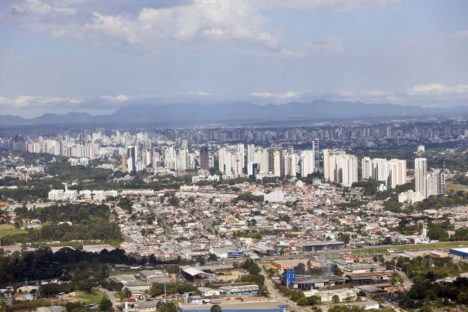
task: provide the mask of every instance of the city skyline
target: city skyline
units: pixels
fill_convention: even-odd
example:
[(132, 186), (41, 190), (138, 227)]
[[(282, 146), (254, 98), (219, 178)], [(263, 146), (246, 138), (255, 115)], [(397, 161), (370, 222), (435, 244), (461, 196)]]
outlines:
[(280, 312), (325, 311), (333, 312), (462, 311), (468, 308), (468, 0), (0, 0), (0, 241), (0, 311), (73, 312)]

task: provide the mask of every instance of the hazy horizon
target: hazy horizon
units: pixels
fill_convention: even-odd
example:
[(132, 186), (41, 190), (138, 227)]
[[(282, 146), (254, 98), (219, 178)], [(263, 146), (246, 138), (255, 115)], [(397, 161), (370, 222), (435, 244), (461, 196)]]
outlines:
[(31, 118), (46, 113), (86, 112), (97, 115), (109, 113), (123, 106), (138, 103), (207, 103), (246, 102), (258, 104), (321, 100), (449, 107), (468, 104), (468, 20), (466, 16), (468, 5), (467, 1), (343, 0), (295, 0), (289, 1), (241, 0), (113, 1), (111, 6), (107, 1), (76, 0), (8, 0), (0, 3), (0, 69), (0, 114), (10, 114)]
[[(37, 114), (32, 114), (0, 113), (0, 116), (4, 116), (9, 115), (26, 119), (33, 119), (50, 114), (65, 115), (73, 113), (85, 113), (94, 116), (107, 116), (118, 112), (121, 108), (130, 107), (140, 108), (139, 107), (176, 105), (203, 106), (210, 106), (214, 105), (219, 106), (224, 106), (235, 105), (240, 103), (249, 104), (260, 106), (269, 106), (267, 105), (281, 106), (295, 103), (312, 104), (315, 102), (321, 103), (321, 102), (347, 103), (351, 104), (356, 103), (368, 105), (395, 105), (405, 107), (424, 107), (436, 109), (439, 108), (451, 108), (468, 107), (468, 104), (454, 104), (449, 106), (437, 105), (422, 106), (419, 104), (407, 104), (383, 103), (368, 103), (360, 101), (339, 101), (315, 99), (312, 99), (308, 101), (293, 101), (285, 103), (259, 103), (244, 101), (235, 101), (209, 102), (178, 101), (168, 100), (164, 102), (157, 102), (153, 103), (152, 100), (144, 101), (145, 102), (140, 101), (133, 103), (130, 101), (119, 107), (113, 108), (107, 111), (102, 109), (98, 110), (87, 109), (86, 107), (63, 112), (57, 112), (52, 109), (45, 111), (38, 112)], [(381, 116), (385, 118), (389, 116)]]

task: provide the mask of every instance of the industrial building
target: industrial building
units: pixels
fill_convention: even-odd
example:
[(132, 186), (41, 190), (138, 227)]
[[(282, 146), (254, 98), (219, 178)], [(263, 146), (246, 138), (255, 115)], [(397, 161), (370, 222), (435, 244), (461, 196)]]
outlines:
[(302, 245), (302, 251), (305, 252), (314, 252), (322, 250), (333, 249), (339, 249), (343, 247), (344, 246), (344, 242), (338, 241), (310, 241), (308, 242), (304, 242)]

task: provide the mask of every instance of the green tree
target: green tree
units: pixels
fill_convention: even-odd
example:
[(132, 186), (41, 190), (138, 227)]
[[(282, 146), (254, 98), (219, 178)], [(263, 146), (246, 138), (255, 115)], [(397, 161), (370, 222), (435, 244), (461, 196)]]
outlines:
[(335, 303), (339, 303), (340, 301), (339, 297), (336, 295), (335, 294), (332, 298), (332, 302)]
[(107, 297), (103, 297), (100, 302), (99, 306), (99, 310), (102, 311), (112, 311), (112, 303)]
[(443, 224), (431, 224), (428, 229), (428, 230), (427, 234), (430, 239), (435, 240), (445, 240), (449, 237), (448, 236), (446, 229), (445, 229)]
[(306, 298), (303, 292), (298, 290), (297, 291), (293, 291), (290, 296), (291, 300), (296, 301), (294, 302), (298, 302), (301, 298)]
[(125, 298), (128, 298), (132, 296), (132, 293), (129, 288), (125, 287), (122, 292), (122, 296)]
[(321, 303), (321, 297), (316, 295), (309, 297), (308, 300), (308, 304), (311, 305), (317, 305)]
[(157, 311), (162, 312), (177, 312), (178, 310), (178, 309), (175, 303), (171, 301), (169, 302), (163, 302), (159, 301), (157, 305)]
[(295, 273), (300, 275), (304, 275), (306, 273), (306, 269), (305, 264), (301, 262), (301, 263), (298, 264), (295, 268)]
[(209, 262), (213, 262), (218, 260), (218, 257), (214, 254), (210, 253), (208, 259)]
[(345, 244), (349, 244), (350, 240), (350, 235), (345, 233), (340, 233), (339, 236), (339, 240), (345, 243)]
[(222, 312), (222, 309), (220, 305), (214, 304), (216, 305), (214, 305), (210, 308), (210, 312)]

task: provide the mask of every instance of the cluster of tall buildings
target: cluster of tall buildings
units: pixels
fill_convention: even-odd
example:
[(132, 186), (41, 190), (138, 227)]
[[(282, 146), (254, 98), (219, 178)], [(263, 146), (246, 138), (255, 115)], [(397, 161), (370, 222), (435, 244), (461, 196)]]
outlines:
[(218, 169), (224, 177), (235, 177), (244, 175), (251, 176), (267, 176), (274, 177), (295, 176), (299, 173), (303, 178), (319, 170), (319, 162), (315, 160), (319, 154), (318, 142), (313, 145), (313, 150), (304, 150), (297, 152), (291, 148), (287, 149), (277, 146), (267, 147), (269, 148), (257, 147), (252, 144), (245, 145), (239, 144), (220, 148), (217, 152), (218, 164)]
[(234, 144), (242, 142), (265, 146), (276, 144), (303, 144), (311, 141), (316, 138), (330, 146), (364, 146), (368, 147), (377, 146), (392, 146), (397, 147), (403, 144), (417, 141), (426, 142), (444, 142), (450, 140), (466, 140), (468, 133), (466, 120), (449, 120), (428, 122), (411, 120), (409, 121), (364, 123), (360, 124), (343, 122), (331, 124), (330, 123), (311, 126), (298, 126), (271, 128), (273, 127), (262, 128), (236, 127), (210, 128), (202, 129), (198, 128), (192, 129), (168, 129), (163, 131), (167, 138), (174, 141), (181, 137), (187, 138), (192, 144), (203, 144), (214, 142), (221, 144)]
[(348, 187), (354, 183), (358, 181), (358, 158), (354, 155), (348, 154), (344, 151), (340, 150), (334, 150), (325, 149), (323, 152), (323, 167), (324, 179), (329, 182), (338, 183)]
[(174, 171), (183, 171), (192, 170), (199, 167), (200, 158), (203, 158), (204, 163), (204, 167), (208, 168), (213, 166), (210, 162), (209, 155), (205, 154), (194, 152), (189, 151), (187, 142), (185, 140), (178, 149), (175, 145), (167, 145), (160, 147), (132, 146), (126, 148), (126, 153), (121, 153), (121, 164), (122, 172), (135, 173), (150, 168), (154, 169), (161, 168)]
[(427, 162), (427, 158), (415, 158), (415, 168), (414, 172), (415, 180), (415, 192), (420, 193), (424, 199), (430, 196), (436, 196), (445, 194), (445, 172), (438, 169), (428, 173)]
[(101, 152), (99, 144), (90, 143), (82, 144), (71, 141), (64, 140), (62, 141), (51, 139), (44, 139), (40, 138), (36, 141), (22, 142), (13, 142), (11, 145), (11, 149), (14, 150), (32, 153), (42, 153), (68, 157), (83, 158), (96, 159)]
[(372, 159), (368, 157), (364, 157), (361, 162), (362, 180), (371, 179), (379, 181), (384, 183), (387, 187), (391, 188), (395, 188), (396, 186), (405, 184), (407, 181), (406, 177), (407, 167), (406, 160), (394, 159), (387, 160), (383, 158), (376, 158)]
[[(201, 169), (205, 170), (216, 169), (226, 178), (232, 178), (244, 176), (267, 177), (293, 177), (297, 175), (305, 177), (320, 170), (320, 159), (319, 138), (312, 139), (312, 148), (298, 151), (280, 146), (263, 147), (252, 144), (219, 145), (213, 144), (189, 148), (189, 139), (178, 136), (175, 141), (168, 140), (166, 135), (144, 132), (132, 133), (116, 131), (108, 135), (99, 131), (91, 133), (83, 132), (74, 137), (67, 135), (59, 135), (53, 138), (37, 137), (15, 138), (1, 141), (1, 148), (36, 153), (44, 153), (80, 159), (111, 158), (120, 158), (122, 172), (135, 173), (148, 169), (156, 170), (160, 168), (173, 171), (183, 171)], [(370, 179), (382, 182), (389, 189), (407, 183), (407, 160), (363, 157), (361, 161), (361, 178), (365, 180)], [(342, 150), (326, 149), (323, 152), (323, 173), (325, 181), (341, 184), (348, 187), (359, 180), (358, 171), (358, 158)], [(445, 194), (445, 174), (443, 170), (428, 171), (426, 158), (415, 158), (415, 194), (422, 198)], [(293, 129), (287, 136), (308, 133), (303, 129)], [(419, 156), (425, 151), (421, 145), (418, 149)], [(274, 139), (274, 133), (265, 130), (264, 135), (271, 135)]]

